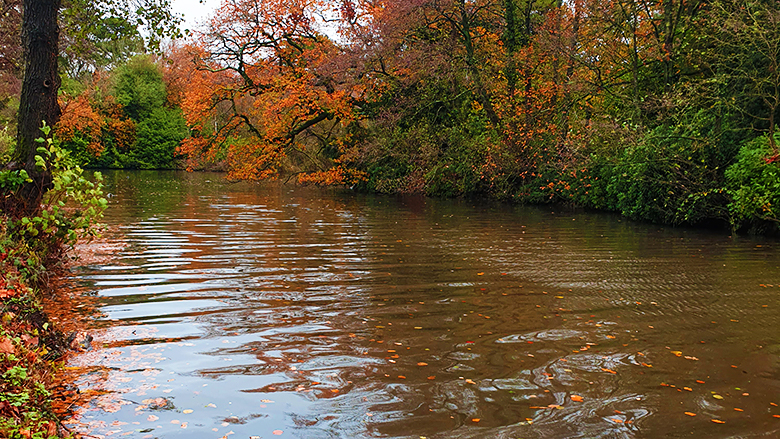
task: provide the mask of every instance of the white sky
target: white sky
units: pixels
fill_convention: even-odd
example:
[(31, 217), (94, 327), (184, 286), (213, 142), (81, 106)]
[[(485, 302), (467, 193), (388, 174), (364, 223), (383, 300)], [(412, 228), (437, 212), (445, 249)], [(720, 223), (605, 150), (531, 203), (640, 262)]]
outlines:
[(219, 6), (222, 0), (172, 0), (172, 11), (176, 14), (183, 14), (185, 20), (181, 27), (184, 29), (195, 29), (200, 23), (204, 22), (211, 12)]

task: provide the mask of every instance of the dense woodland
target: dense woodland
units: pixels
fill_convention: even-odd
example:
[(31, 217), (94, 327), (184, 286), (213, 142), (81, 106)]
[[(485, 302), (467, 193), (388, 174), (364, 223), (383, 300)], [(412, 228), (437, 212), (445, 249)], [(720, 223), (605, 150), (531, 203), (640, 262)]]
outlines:
[[(61, 15), (60, 62), (62, 118), (55, 128), (57, 141), (83, 166), (97, 168), (225, 170), (234, 179), (280, 178), (310, 184), (339, 184), (370, 191), (420, 193), (436, 196), (481, 196), (532, 203), (558, 202), (619, 212), (633, 219), (675, 224), (715, 224), (762, 231), (780, 231), (780, 163), (776, 122), (780, 105), (780, 5), (777, 1), (619, 0), (575, 0), (567, 2), (540, 0), (226, 0), (202, 26), (151, 55), (135, 21), (93, 14), (85, 27), (72, 4)], [(3, 0), (0, 96), (1, 144), (7, 161), (12, 155), (22, 53), (17, 43), (21, 10), (18, 0)]]

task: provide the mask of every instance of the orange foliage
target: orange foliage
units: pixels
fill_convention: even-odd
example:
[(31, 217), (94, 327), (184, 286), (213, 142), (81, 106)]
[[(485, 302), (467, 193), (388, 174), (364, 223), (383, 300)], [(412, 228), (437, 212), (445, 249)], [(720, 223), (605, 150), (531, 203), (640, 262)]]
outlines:
[(99, 157), (103, 150), (103, 146), (100, 142), (101, 131), (104, 124), (101, 116), (92, 108), (87, 97), (83, 94), (69, 101), (64, 98), (60, 98), (60, 104), (62, 108), (62, 116), (56, 128), (58, 134), (61, 139), (65, 141), (69, 141), (79, 134), (83, 136), (88, 142), (87, 148), (90, 153)]
[(298, 182), (302, 184), (312, 184), (324, 186), (337, 185), (351, 185), (363, 181), (367, 181), (368, 175), (364, 172), (346, 168), (340, 164), (325, 171), (314, 172), (299, 175)]
[(106, 129), (109, 135), (113, 137), (116, 148), (120, 151), (128, 151), (135, 141), (136, 133), (136, 125), (133, 120), (125, 116), (120, 105), (116, 102), (112, 96), (108, 96), (104, 101), (104, 106), (103, 111), (106, 118)]
[[(174, 58), (180, 59), (184, 52), (197, 60), (192, 70), (186, 72), (187, 80), (181, 99), (186, 121), (196, 134), (182, 144), (178, 151), (188, 156), (190, 169), (221, 161), (228, 167), (231, 179), (260, 179), (273, 177), (283, 170), (319, 171), (329, 161), (317, 154), (323, 145), (333, 142), (339, 129), (355, 119), (352, 100), (363, 91), (344, 78), (342, 69), (334, 64), (340, 49), (317, 29), (317, 15), (331, 9), (328, 2), (320, 0), (276, 0), (261, 2), (250, 0), (237, 0), (224, 3), (200, 38), (200, 47), (190, 46), (178, 49)], [(180, 67), (177, 75), (182, 76), (184, 69)]]

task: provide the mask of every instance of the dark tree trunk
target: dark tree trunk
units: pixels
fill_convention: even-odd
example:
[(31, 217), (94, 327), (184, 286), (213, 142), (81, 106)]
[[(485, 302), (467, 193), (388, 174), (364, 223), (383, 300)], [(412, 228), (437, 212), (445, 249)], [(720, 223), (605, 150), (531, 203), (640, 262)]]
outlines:
[(57, 98), (57, 94), (61, 83), (58, 71), (58, 54), (59, 28), (57, 20), (62, 0), (24, 0), (24, 12), (22, 26), (22, 46), (24, 50), (24, 77), (20, 100), (17, 139), (17, 147), (14, 159), (17, 169), (25, 169), (33, 182), (26, 185), (12, 197), (16, 200), (5, 200), (16, 205), (11, 213), (17, 216), (28, 215), (37, 211), (40, 207), (42, 196), (51, 186), (51, 173), (49, 169), (41, 171), (36, 169), (35, 158), (39, 144), (34, 140), (44, 136), (40, 129), (43, 121), (49, 126), (54, 126), (59, 120), (61, 113)]

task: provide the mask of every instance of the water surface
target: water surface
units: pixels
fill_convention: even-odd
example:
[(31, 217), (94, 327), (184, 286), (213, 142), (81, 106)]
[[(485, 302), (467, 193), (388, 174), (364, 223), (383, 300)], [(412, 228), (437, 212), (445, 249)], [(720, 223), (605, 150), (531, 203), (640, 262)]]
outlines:
[(88, 367), (79, 383), (82, 392), (109, 391), (78, 414), (76, 429), (91, 428), (91, 434), (138, 438), (540, 438), (775, 437), (780, 435), (780, 256), (772, 239), (730, 238), (727, 233), (670, 228), (629, 222), (612, 215), (471, 201), (359, 195), (351, 192), (225, 182), (220, 175), (161, 172), (113, 172), (107, 174), (109, 241), (126, 244), (108, 262), (81, 266), (73, 281), (82, 292), (96, 296), (103, 314), (93, 350), (74, 359), (70, 367)]

